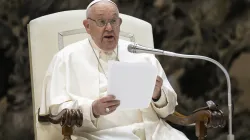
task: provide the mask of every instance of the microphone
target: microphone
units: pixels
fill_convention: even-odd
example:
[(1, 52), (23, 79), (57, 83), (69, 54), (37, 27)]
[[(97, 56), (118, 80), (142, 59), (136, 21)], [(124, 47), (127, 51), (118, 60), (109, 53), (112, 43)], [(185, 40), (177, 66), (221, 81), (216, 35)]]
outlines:
[(228, 106), (229, 116), (228, 114), (229, 120), (229, 133), (227, 137), (227, 140), (234, 140), (234, 136), (232, 132), (232, 113), (233, 107), (232, 109), (231, 85), (230, 79), (229, 75), (227, 71), (220, 63), (213, 59), (205, 56), (196, 55), (192, 55), (182, 54), (166, 51), (163, 50), (150, 48), (142, 46), (138, 44), (134, 43), (135, 44), (129, 44), (128, 47), (128, 51), (132, 53), (147, 53), (157, 55), (164, 55), (168, 56), (184, 58), (193, 59), (200, 59), (208, 61), (213, 63), (219, 67), (222, 70), (226, 77), (227, 82), (228, 98)]
[(136, 44), (129, 44), (128, 47), (128, 51), (132, 53), (146, 53), (158, 55), (162, 55), (175, 56), (176, 54), (172, 52), (165, 51), (157, 49), (150, 48), (141, 46), (142, 45)]

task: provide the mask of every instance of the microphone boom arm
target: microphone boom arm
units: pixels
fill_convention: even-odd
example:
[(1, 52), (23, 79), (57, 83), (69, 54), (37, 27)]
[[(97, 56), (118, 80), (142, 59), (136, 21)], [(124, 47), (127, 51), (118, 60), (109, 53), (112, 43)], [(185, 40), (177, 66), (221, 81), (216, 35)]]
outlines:
[(133, 44), (128, 45), (128, 51), (132, 53), (147, 53), (157, 55), (164, 55), (168, 56), (184, 58), (193, 59), (200, 59), (208, 61), (213, 63), (219, 67), (222, 70), (226, 77), (227, 82), (228, 94), (228, 109), (229, 113), (228, 115), (229, 121), (228, 119), (229, 125), (229, 133), (227, 137), (227, 140), (234, 140), (234, 136), (232, 132), (232, 109), (231, 84), (229, 75), (227, 71), (220, 63), (213, 59), (205, 56), (195, 55), (190, 55), (182, 54), (166, 51), (163, 50), (150, 48), (141, 46), (141, 45), (135, 43)]
[(231, 97), (232, 99), (231, 94), (231, 84), (229, 75), (227, 71), (220, 63), (213, 59), (205, 56), (196, 55), (192, 55), (180, 54), (171, 52), (163, 51), (164, 52), (160, 54), (160, 53), (157, 55), (163, 55), (176, 57), (192, 59), (199, 59), (208, 61), (214, 63), (216, 65), (222, 70), (226, 77), (227, 82), (228, 98), (228, 105), (229, 115), (228, 114), (229, 119), (228, 122), (229, 120), (229, 133), (227, 137), (227, 140), (234, 140), (234, 135), (232, 133), (232, 102)]

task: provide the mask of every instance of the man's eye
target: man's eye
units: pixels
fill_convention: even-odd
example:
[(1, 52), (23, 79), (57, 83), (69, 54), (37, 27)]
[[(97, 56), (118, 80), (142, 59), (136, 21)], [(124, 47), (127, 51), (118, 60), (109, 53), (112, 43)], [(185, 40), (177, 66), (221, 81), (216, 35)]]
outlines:
[(107, 22), (104, 20), (99, 20), (98, 22), (103, 25)]
[(113, 19), (109, 22), (113, 23), (116, 23), (116, 19)]

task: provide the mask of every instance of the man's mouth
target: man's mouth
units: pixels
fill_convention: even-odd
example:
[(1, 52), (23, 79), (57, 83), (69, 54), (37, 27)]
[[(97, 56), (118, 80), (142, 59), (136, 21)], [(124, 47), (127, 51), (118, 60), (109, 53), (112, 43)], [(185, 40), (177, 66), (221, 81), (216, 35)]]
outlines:
[(115, 37), (112, 35), (107, 35), (103, 37), (106, 39), (113, 39)]

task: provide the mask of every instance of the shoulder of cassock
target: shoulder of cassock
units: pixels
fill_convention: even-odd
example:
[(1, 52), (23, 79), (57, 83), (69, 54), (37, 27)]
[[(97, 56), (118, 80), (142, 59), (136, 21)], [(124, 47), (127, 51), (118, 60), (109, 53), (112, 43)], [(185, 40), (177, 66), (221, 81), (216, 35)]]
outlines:
[[(88, 39), (84, 39), (84, 40), (79, 41), (66, 46), (67, 47), (65, 47), (53, 56), (61, 59), (66, 60), (70, 57), (76, 53), (92, 53), (88, 51), (92, 50), (88, 47), (91, 47), (89, 43)], [(128, 45), (133, 43), (129, 41), (121, 39), (120, 38), (118, 44), (119, 48), (119, 52), (121, 53), (125, 53), (132, 57), (135, 57), (147, 59), (151, 58), (150, 59), (154, 58), (154, 55), (150, 54), (142, 53), (144, 54), (134, 54), (127, 51)]]

